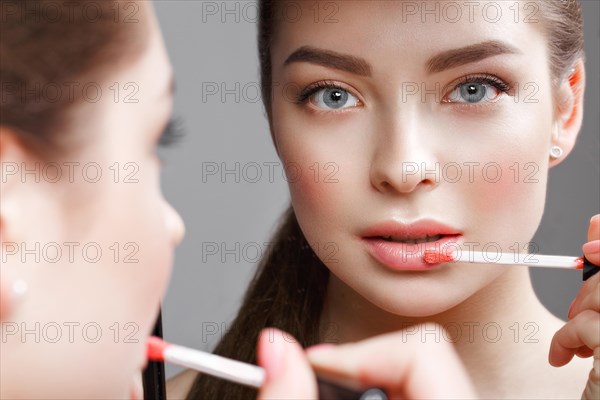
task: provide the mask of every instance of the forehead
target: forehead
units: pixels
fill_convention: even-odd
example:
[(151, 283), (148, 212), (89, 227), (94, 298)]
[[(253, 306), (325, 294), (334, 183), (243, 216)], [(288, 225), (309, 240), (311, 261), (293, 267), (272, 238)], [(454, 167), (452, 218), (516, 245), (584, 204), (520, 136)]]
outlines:
[(303, 2), (283, 1), (276, 12), (277, 32), (272, 50), (274, 64), (282, 61), (293, 50), (302, 46), (312, 46), (373, 58), (392, 60), (399, 65), (417, 60), (424, 60), (434, 53), (488, 41), (501, 41), (524, 52), (530, 52), (534, 46), (538, 57), (545, 54), (542, 26), (541, 11), (536, 2), (498, 1), (478, 1), (468, 2), (446, 1), (339, 1)]

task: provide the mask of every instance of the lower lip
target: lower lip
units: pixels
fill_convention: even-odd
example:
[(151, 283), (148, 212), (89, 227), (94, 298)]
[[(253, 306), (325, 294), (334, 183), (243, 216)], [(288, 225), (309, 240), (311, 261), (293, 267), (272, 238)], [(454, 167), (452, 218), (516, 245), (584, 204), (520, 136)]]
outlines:
[(461, 235), (447, 235), (436, 241), (413, 244), (388, 241), (381, 238), (371, 237), (361, 239), (365, 242), (369, 254), (380, 263), (392, 270), (413, 271), (431, 270), (442, 264), (429, 264), (424, 262), (423, 257), (425, 251), (430, 250), (438, 251), (443, 249), (451, 243), (456, 243), (459, 239)]

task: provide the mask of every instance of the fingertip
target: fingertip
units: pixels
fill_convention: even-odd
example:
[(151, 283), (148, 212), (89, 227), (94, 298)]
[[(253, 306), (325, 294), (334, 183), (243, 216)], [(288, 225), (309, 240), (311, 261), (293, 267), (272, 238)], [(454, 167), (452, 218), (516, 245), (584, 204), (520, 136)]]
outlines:
[(260, 332), (258, 341), (257, 354), (257, 363), (265, 369), (267, 382), (277, 378), (277, 373), (280, 372), (283, 364), (284, 350), (285, 352), (284, 343), (277, 339), (282, 336), (277, 334), (278, 330), (274, 328), (265, 328)]
[(556, 367), (560, 367), (559, 363), (556, 361), (554, 356), (551, 350), (548, 355), (548, 361), (551, 366)]
[(563, 347), (553, 341), (551, 345), (548, 357), (549, 364), (554, 367), (561, 367), (567, 364), (571, 361), (574, 356), (574, 353)]
[(317, 366), (321, 366), (327, 363), (327, 361), (331, 359), (331, 355), (335, 348), (335, 346), (331, 344), (319, 344), (306, 349), (306, 356), (313, 367)]
[(259, 399), (316, 398), (317, 391), (313, 373), (304, 355), (303, 349), (293, 336), (283, 331), (273, 328), (267, 328), (260, 333), (258, 342), (259, 346), (258, 359), (259, 364), (265, 368), (266, 380), (259, 390)]
[(586, 258), (590, 259), (590, 256), (600, 256), (600, 239), (594, 239), (596, 240), (591, 240), (582, 245), (582, 250)]

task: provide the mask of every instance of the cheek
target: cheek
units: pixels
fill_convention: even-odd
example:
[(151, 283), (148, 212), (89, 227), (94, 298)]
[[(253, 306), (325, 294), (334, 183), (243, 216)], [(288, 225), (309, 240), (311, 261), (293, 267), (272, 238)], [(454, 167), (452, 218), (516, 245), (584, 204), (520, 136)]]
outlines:
[(315, 243), (322, 243), (332, 239), (332, 230), (336, 229), (333, 221), (337, 220), (336, 216), (340, 209), (340, 203), (335, 188), (338, 184), (334, 183), (325, 183), (315, 171), (320, 172), (318, 168), (321, 164), (318, 162), (306, 162), (304, 163), (296, 163), (296, 170), (303, 173), (296, 175), (296, 179), (290, 179), (289, 182), (290, 193), (293, 207), (298, 221), (309, 243), (313, 244), (313, 249)]
[(131, 238), (136, 238), (136, 247), (130, 247), (130, 252), (139, 249), (139, 256), (134, 257), (137, 261), (134, 268), (145, 277), (145, 282), (133, 284), (138, 286), (145, 293), (140, 293), (142, 298), (149, 300), (145, 303), (140, 301), (140, 307), (145, 308), (153, 305), (164, 293), (172, 268), (173, 250), (165, 216), (164, 205), (158, 182), (158, 170), (140, 182), (140, 186), (131, 193), (130, 203), (125, 209), (130, 211), (127, 215), (123, 215), (123, 228)]
[[(134, 321), (139, 328), (140, 337), (148, 332), (154, 322), (160, 299), (165, 292), (172, 265), (172, 251), (163, 214), (163, 204), (158, 181), (158, 167), (152, 162), (141, 157), (135, 162), (139, 167), (131, 178), (132, 182), (126, 183), (109, 180), (101, 187), (95, 188), (95, 192), (105, 194), (98, 199), (96, 219), (97, 230), (89, 238), (103, 244), (103, 255), (97, 271), (105, 286), (113, 288), (111, 297), (104, 296), (102, 307), (109, 311), (117, 308), (119, 317), (125, 321)], [(116, 310), (110, 313), (117, 314)]]
[(330, 239), (348, 226), (349, 220), (357, 211), (352, 206), (362, 194), (356, 181), (365, 173), (359, 174), (356, 156), (350, 158), (348, 149), (342, 148), (339, 144), (331, 143), (329, 138), (313, 140), (297, 140), (293, 143), (286, 143), (280, 149), (280, 154), (288, 172), (288, 181), (292, 203), (299, 222), (310, 241), (318, 238), (308, 236), (325, 235)]
[(544, 207), (547, 181), (548, 161), (548, 145), (550, 138), (550, 126), (546, 123), (536, 122), (545, 119), (513, 118), (509, 123), (493, 130), (476, 146), (472, 146), (468, 154), (464, 154), (460, 157), (475, 163), (468, 177), (460, 183), (462, 187), (460, 191), (464, 204), (471, 204), (473, 217), (484, 223), (486, 231), (495, 237), (489, 240), (505, 241), (512, 239), (526, 242), (530, 240), (540, 222)]

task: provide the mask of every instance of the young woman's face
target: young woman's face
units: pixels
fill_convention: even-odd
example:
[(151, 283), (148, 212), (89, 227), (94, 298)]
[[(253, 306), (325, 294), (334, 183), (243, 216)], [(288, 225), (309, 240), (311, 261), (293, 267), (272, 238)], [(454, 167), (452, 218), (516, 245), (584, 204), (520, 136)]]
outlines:
[[(456, 8), (456, 2), (353, 2), (289, 3), (283, 4), (272, 49), (273, 84), (272, 103), (273, 133), (279, 155), (288, 166), (290, 188), (294, 210), (309, 243), (336, 278), (384, 310), (407, 316), (431, 315), (452, 308), (501, 275), (506, 269), (444, 263), (430, 269), (421, 260), (424, 249), (456, 243), (463, 249), (489, 250), (491, 259), (496, 251), (524, 252), (542, 217), (554, 126), (549, 58), (538, 11), (522, 6), (518, 11), (512, 2), (478, 2), (476, 6)], [(399, 243), (424, 239), (430, 243)]]
[[(129, 397), (134, 376), (139, 376), (145, 362), (145, 342), (151, 331), (170, 275), (174, 247), (182, 240), (184, 227), (180, 218), (162, 196), (160, 185), (160, 161), (156, 153), (159, 138), (170, 117), (172, 105), (172, 71), (156, 20), (150, 6), (139, 3), (144, 12), (137, 15), (141, 22), (148, 25), (148, 45), (142, 56), (122, 67), (114, 67), (109, 75), (79, 83), (95, 82), (103, 89), (100, 101), (79, 104), (74, 112), (71, 130), (74, 152), (61, 159), (46, 161), (26, 159), (31, 170), (37, 161), (41, 171), (53, 161), (37, 184), (30, 175), (7, 183), (7, 192), (12, 188), (16, 196), (7, 195), (7, 204), (13, 200), (19, 207), (7, 208), (3, 224), (3, 246), (10, 242), (39, 251), (37, 260), (33, 254), (8, 256), (4, 268), (27, 281), (28, 295), (3, 322), (2, 363), (2, 397), (42, 398), (84, 398), (90, 395), (105, 398), (124, 398)], [(62, 178), (54, 182), (56, 164), (62, 169)]]

